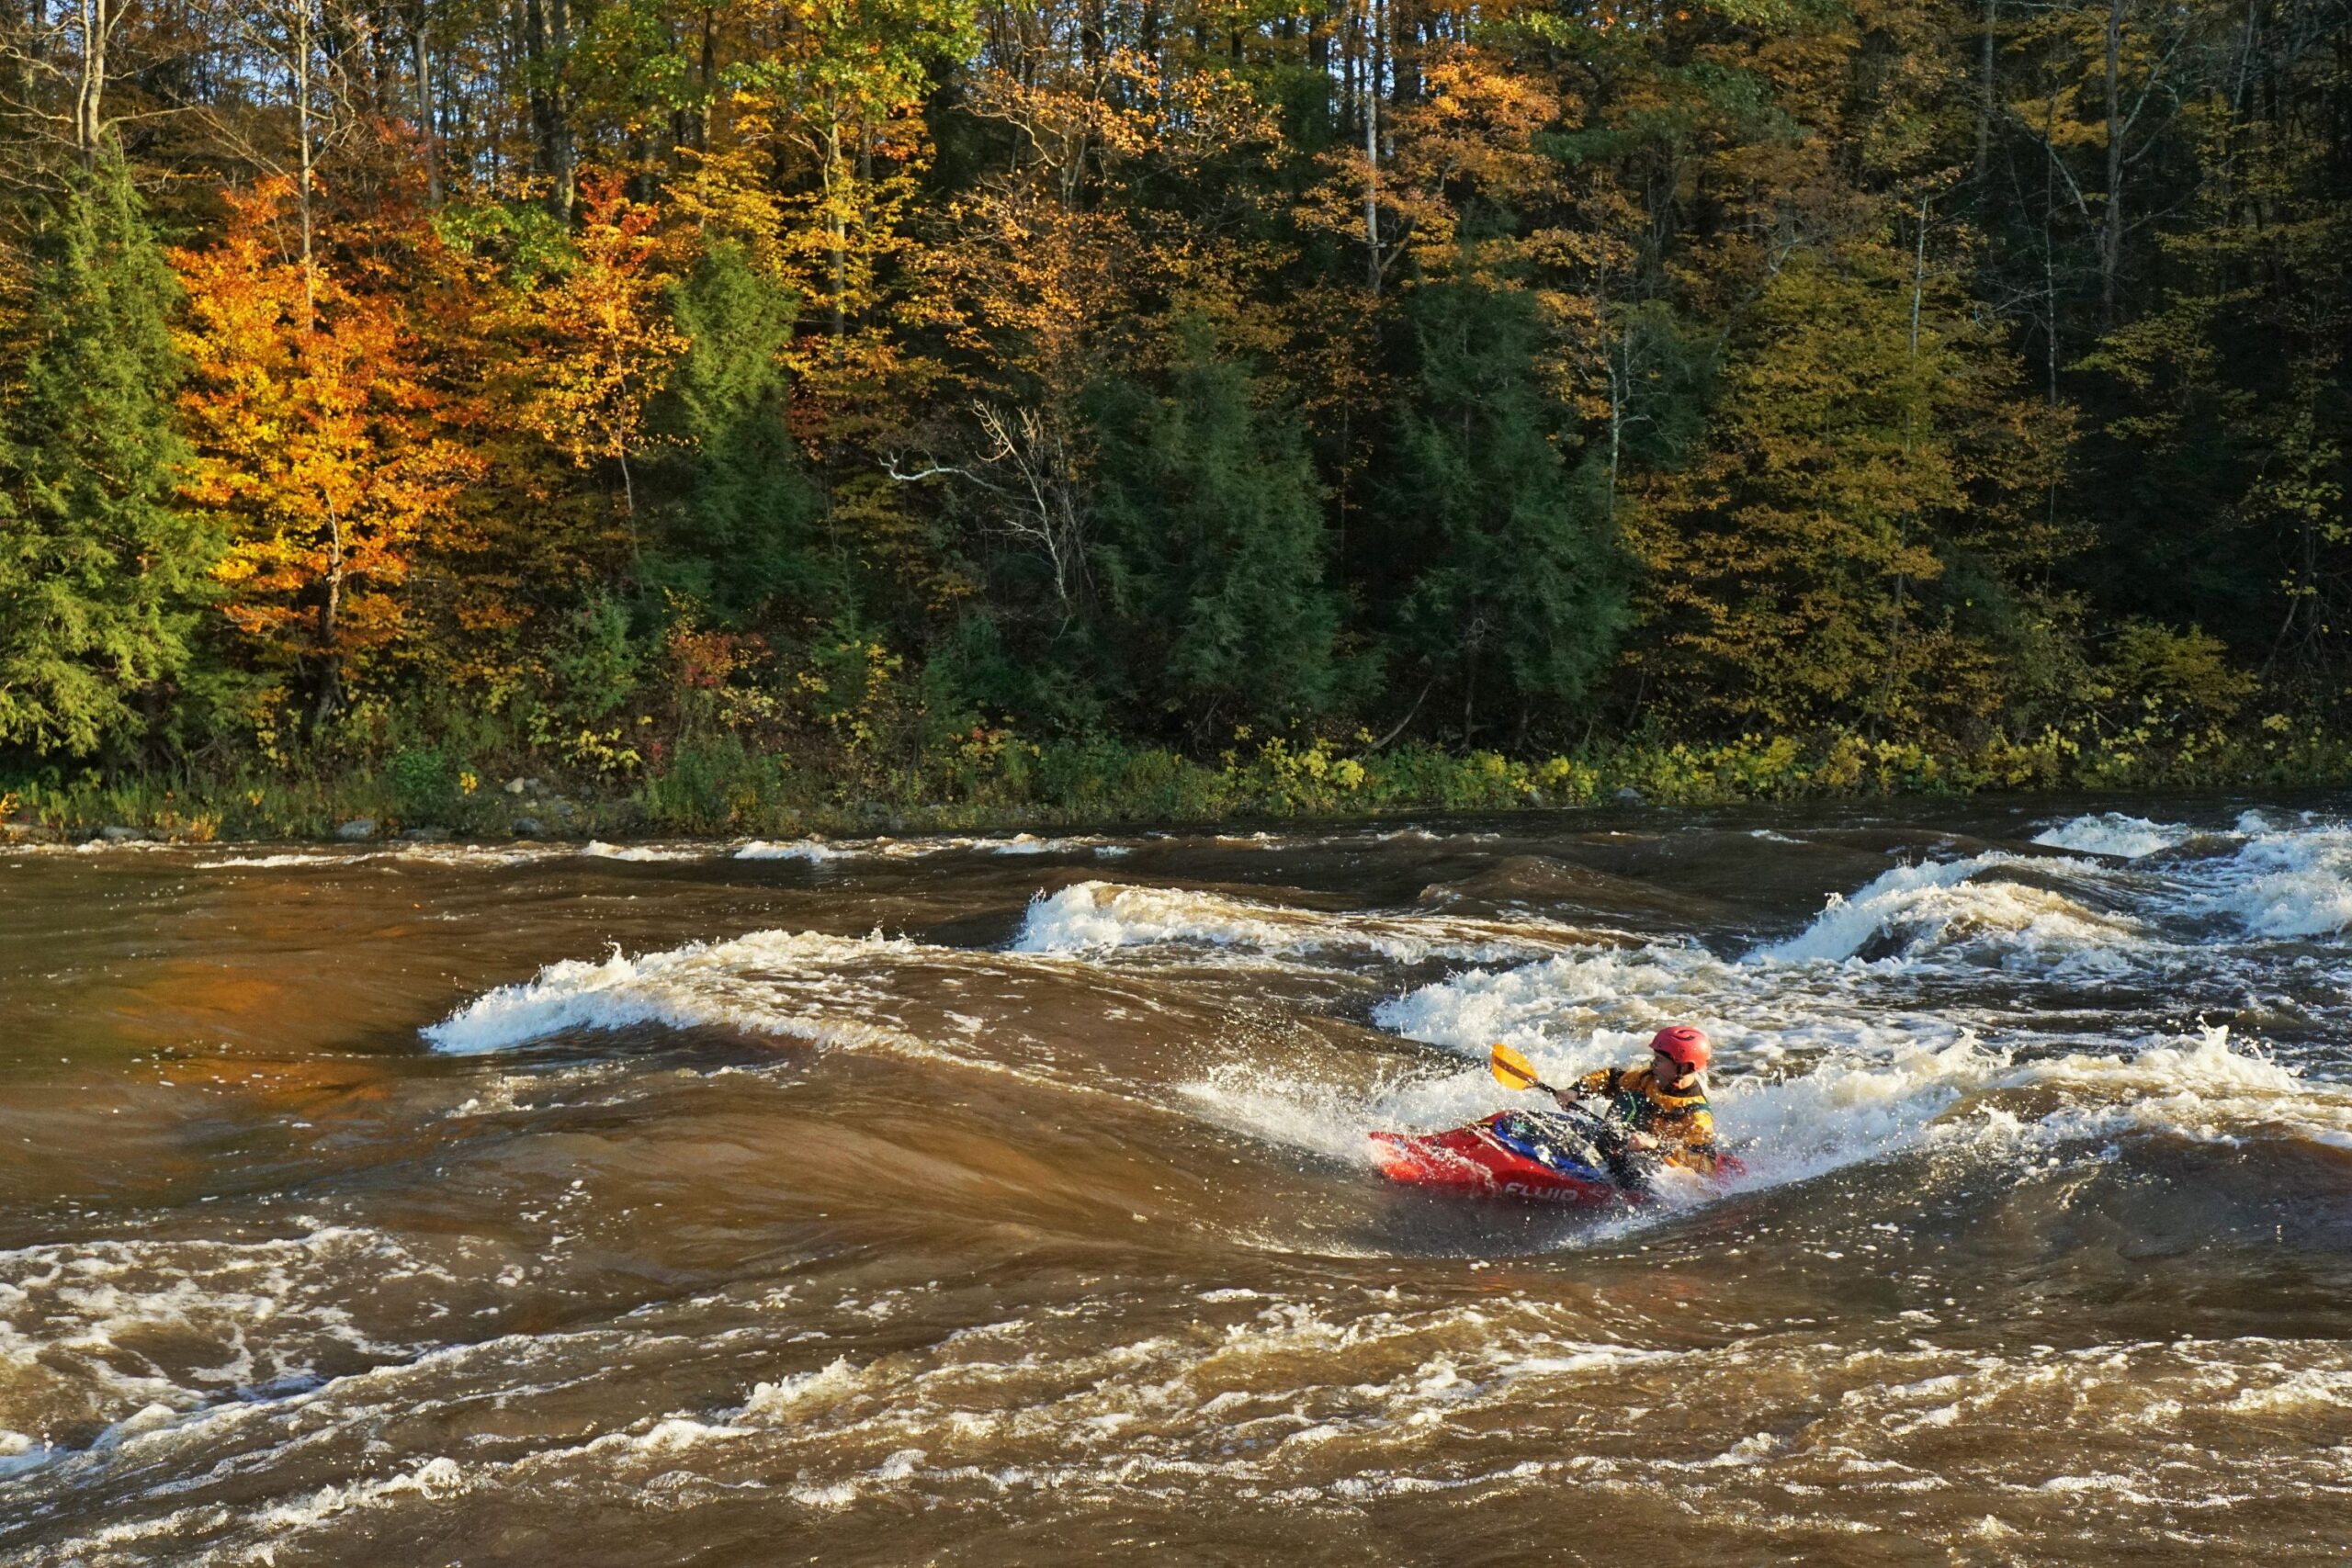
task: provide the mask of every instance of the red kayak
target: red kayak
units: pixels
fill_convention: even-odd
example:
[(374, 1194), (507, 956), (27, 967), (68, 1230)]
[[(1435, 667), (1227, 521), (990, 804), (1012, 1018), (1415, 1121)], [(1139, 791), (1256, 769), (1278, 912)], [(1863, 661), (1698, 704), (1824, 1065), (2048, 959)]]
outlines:
[[(1457, 1192), (1585, 1205), (1643, 1201), (1651, 1195), (1634, 1173), (1623, 1182), (1595, 1157), (1589, 1142), (1562, 1134), (1556, 1119), (1508, 1110), (1455, 1130), (1426, 1134), (1377, 1132), (1371, 1134), (1380, 1170), (1393, 1181)], [(1736, 1164), (1725, 1156), (1724, 1173), (1736, 1172)]]

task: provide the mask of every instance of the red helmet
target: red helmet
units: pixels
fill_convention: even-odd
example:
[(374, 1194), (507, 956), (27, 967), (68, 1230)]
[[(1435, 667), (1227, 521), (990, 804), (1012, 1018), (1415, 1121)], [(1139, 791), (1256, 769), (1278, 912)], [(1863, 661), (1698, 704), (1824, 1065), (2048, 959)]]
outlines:
[(1703, 1071), (1709, 1065), (1712, 1054), (1711, 1043), (1704, 1032), (1692, 1025), (1676, 1024), (1660, 1029), (1650, 1043), (1653, 1052), (1663, 1053), (1690, 1071)]

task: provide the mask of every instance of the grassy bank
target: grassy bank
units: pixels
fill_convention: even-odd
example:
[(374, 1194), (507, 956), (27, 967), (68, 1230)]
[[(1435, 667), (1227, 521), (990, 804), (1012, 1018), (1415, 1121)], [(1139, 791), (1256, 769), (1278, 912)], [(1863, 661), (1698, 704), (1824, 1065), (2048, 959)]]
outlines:
[(0, 815), (12, 837), (74, 840), (104, 833), (190, 842), (444, 836), (460, 840), (697, 838), (1092, 827), (1638, 803), (1677, 805), (2012, 791), (2352, 786), (2352, 738), (2277, 715), (2245, 729), (2058, 734), (1942, 750), (1853, 735), (1621, 744), (1539, 760), (1412, 747), (1378, 750), (1244, 736), (1210, 761), (1107, 739), (1035, 745), (986, 730), (893, 763), (870, 756), (760, 752), (732, 742), (674, 753), (660, 767), (555, 770), (529, 754), (465, 755), (445, 748), (413, 748), (331, 766), (63, 775), (53, 771), (0, 785)]

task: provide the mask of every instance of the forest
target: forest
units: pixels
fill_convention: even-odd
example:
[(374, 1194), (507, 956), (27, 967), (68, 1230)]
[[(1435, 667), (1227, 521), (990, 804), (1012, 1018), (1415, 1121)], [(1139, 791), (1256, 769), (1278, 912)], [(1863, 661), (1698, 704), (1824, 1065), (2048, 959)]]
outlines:
[(1497, 0), (11, 0), (0, 46), (0, 816), (142, 821), (198, 836), (370, 820), (489, 829), (508, 775), (556, 778), (617, 824), (714, 833), (876, 813), (1150, 815), (1834, 791), (2351, 780), (2352, 0), (1722, 0), (1657, 5)]

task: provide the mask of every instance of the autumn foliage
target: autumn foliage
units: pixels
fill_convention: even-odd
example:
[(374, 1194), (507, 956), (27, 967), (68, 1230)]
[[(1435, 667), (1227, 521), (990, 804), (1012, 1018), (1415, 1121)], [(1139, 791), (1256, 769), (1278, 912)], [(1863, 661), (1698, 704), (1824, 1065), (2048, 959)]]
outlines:
[(175, 254), (188, 304), (179, 344), (191, 371), (180, 411), (196, 454), (183, 487), (187, 503), (217, 519), (229, 547), (213, 571), (224, 590), (222, 613), (263, 670), (279, 671), (311, 696), (314, 721), (330, 718), (349, 685), (401, 657), (409, 629), (408, 589), (417, 552), (479, 464), (435, 426), (439, 400), (419, 378), (398, 298), (352, 287), (329, 262), (286, 255), (287, 181), (273, 178), (228, 195), (226, 231), (213, 246)]
[[(1361, 0), (1300, 8), (906, 0), (496, 8), (310, 0), (303, 28), (114, 14), (90, 114), (10, 109), (0, 485), (0, 744), (26, 761), (210, 756), (298, 772), (309, 759), (493, 753), (630, 781), (771, 765), (908, 791), (1022, 762), (1023, 743), (1139, 740), (1211, 758), (1279, 740), (1286, 758), (1408, 744), (1518, 753), (1758, 737), (1978, 750), (2141, 733), (2182, 744), (2259, 711), (2334, 720), (2352, 646), (2352, 194), (2345, 0), (2286, 15), (2206, 4), (1479, 6)], [(65, 245), (60, 217), (117, 167), (116, 238)], [(83, 47), (69, 18), (40, 41), (58, 60)], [(76, 364), (108, 391), (76, 416)]]

